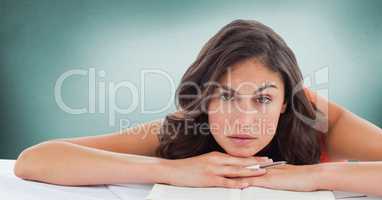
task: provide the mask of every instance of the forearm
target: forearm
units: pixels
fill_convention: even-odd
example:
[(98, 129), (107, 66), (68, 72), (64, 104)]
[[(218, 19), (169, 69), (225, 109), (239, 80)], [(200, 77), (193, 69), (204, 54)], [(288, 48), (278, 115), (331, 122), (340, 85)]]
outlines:
[(319, 184), (318, 189), (335, 190), (344, 191), (355, 192), (372, 195), (382, 196), (382, 160), (377, 162), (345, 162), (325, 163), (316, 165), (320, 168), (320, 175), (318, 180)]
[(91, 185), (102, 184), (125, 183), (149, 183), (162, 182), (165, 166), (164, 164), (166, 160), (159, 158), (118, 153), (96, 149), (60, 141), (52, 141), (39, 144), (22, 152), (15, 164), (15, 174), (20, 177), (25, 179), (41, 181), (55, 184), (66, 185)]

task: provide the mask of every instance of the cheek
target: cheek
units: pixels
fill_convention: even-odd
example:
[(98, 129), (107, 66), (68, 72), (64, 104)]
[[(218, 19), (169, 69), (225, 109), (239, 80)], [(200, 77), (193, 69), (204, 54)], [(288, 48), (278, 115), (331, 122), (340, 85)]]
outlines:
[(214, 137), (216, 136), (214, 135), (222, 135), (224, 132), (224, 125), (229, 121), (226, 114), (211, 112), (209, 112), (208, 115), (208, 121), (210, 130)]
[(265, 136), (270, 135), (273, 137), (274, 133), (275, 134), (279, 120), (280, 114), (280, 109), (275, 109), (274, 111), (262, 114), (257, 121), (259, 123), (258, 127), (260, 127), (260, 133)]
[(225, 125), (230, 123), (230, 116), (231, 114), (223, 112), (221, 108), (221, 104), (217, 101), (211, 101), (211, 102), (208, 106), (208, 122), (210, 130), (210, 131), (215, 139), (218, 143), (222, 143), (221, 138), (225, 137), (224, 134), (225, 130)]

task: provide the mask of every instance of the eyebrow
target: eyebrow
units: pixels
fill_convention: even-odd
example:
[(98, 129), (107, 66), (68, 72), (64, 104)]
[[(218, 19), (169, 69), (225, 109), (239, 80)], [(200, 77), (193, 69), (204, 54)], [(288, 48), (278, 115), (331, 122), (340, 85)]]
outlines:
[[(266, 83), (265, 85), (261, 86), (254, 91), (254, 94), (256, 94), (263, 91), (264, 90), (269, 88), (273, 88), (277, 89), (279, 88), (275, 85), (270, 83)], [(239, 93), (235, 90), (226, 85), (222, 85), (221, 87), (225, 90), (229, 90), (228, 91), (236, 94)]]

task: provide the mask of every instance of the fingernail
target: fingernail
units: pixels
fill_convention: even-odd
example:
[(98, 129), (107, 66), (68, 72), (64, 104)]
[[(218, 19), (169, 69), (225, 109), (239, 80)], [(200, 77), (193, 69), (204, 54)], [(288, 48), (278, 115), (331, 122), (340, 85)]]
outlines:
[(260, 169), (260, 165), (253, 165), (251, 166), (247, 166), (246, 168), (253, 170), (259, 170)]
[(266, 169), (261, 168), (257, 170), (260, 172), (263, 173), (267, 172), (266, 171)]

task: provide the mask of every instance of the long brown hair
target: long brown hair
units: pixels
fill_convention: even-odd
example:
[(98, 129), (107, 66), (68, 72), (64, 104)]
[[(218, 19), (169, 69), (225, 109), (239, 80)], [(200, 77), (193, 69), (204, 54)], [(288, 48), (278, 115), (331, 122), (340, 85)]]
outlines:
[(159, 136), (160, 144), (157, 150), (157, 155), (164, 158), (175, 159), (190, 157), (213, 151), (225, 152), (208, 130), (206, 135), (195, 125), (208, 123), (208, 115), (205, 110), (209, 98), (216, 86), (206, 84), (211, 81), (216, 81), (235, 63), (245, 59), (254, 58), (259, 59), (271, 70), (280, 73), (285, 86), (285, 102), (287, 102), (287, 109), (280, 117), (275, 135), (271, 142), (256, 155), (267, 156), (276, 160), (284, 160), (294, 164), (310, 164), (319, 162), (320, 150), (319, 131), (314, 128), (314, 124), (308, 123), (295, 115), (297, 113), (315, 121), (318, 109), (312, 105), (303, 91), (294, 89), (301, 87), (303, 77), (294, 54), (281, 37), (269, 27), (254, 20), (235, 20), (225, 26), (204, 45), (196, 59), (184, 74), (177, 89), (176, 96), (178, 111), (167, 115), (162, 125)]

